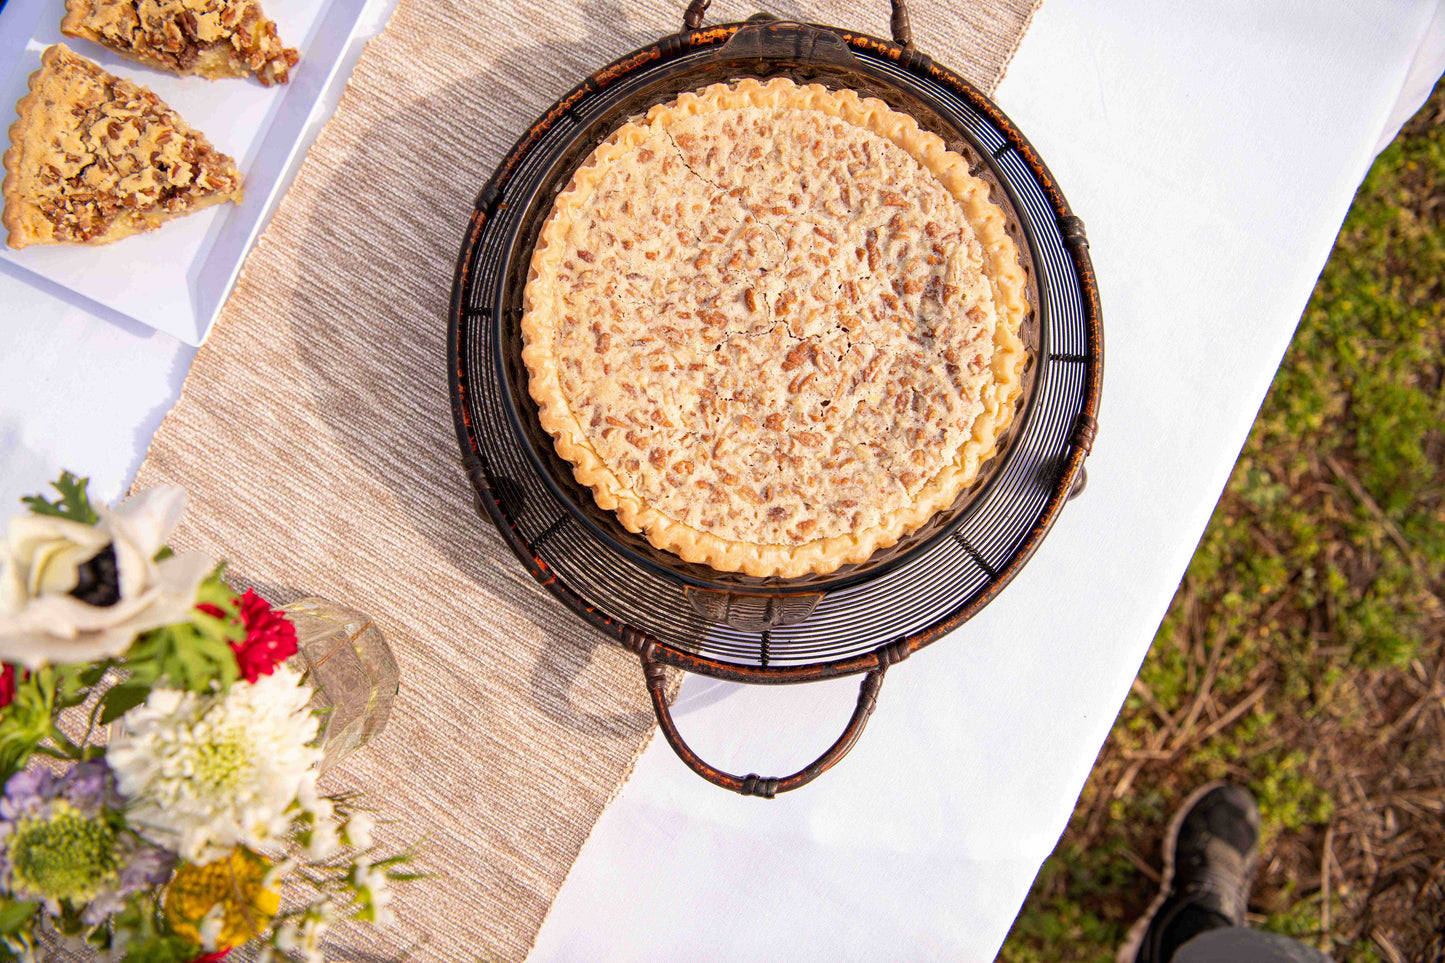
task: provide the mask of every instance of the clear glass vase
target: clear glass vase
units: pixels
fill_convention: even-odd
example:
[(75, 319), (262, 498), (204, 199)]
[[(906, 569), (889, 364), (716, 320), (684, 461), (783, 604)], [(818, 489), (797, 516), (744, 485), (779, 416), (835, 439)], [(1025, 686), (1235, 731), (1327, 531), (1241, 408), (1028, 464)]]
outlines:
[(370, 618), (360, 612), (325, 599), (312, 597), (302, 599), (281, 607), (296, 627), (298, 652), (287, 662), (306, 675), (315, 692), (310, 705), (321, 712), (320, 743), (324, 755), (320, 767), (323, 772), (375, 737), (386, 724), (399, 686), (399, 668), (383, 635)]

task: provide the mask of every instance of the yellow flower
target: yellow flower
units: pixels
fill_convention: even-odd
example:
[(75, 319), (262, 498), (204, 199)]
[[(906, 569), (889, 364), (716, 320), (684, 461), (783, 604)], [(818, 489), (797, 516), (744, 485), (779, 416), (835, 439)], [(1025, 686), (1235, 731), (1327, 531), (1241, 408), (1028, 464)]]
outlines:
[(203, 945), (207, 942), (202, 933), (203, 922), (216, 906), (220, 907), (220, 928), (213, 949), (222, 949), (241, 945), (265, 932), (280, 907), (280, 892), (263, 885), (271, 863), (241, 846), (227, 857), (205, 865), (183, 864), (176, 872), (166, 891), (165, 908), (168, 920), (177, 934)]

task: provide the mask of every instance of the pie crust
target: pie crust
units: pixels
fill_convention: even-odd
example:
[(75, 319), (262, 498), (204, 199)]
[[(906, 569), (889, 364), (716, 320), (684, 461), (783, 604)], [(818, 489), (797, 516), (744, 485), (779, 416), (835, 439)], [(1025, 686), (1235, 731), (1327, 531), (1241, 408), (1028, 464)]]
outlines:
[(1027, 353), (1017, 333), (1028, 310), (1018, 252), (985, 185), (941, 139), (880, 100), (781, 79), (718, 84), (654, 108), (615, 131), (582, 165), (557, 199), (534, 250), (522, 317), (523, 354), (542, 425), (602, 509), (615, 511), (624, 526), (688, 561), (758, 576), (825, 574), (892, 544), (953, 502), (974, 479), (1013, 417)]
[(274, 22), (267, 18), (257, 0), (66, 0), (67, 11), (60, 28), (65, 35), (90, 40), (147, 66), (183, 75), (197, 75), (212, 79), (253, 75), (265, 86), (288, 83), (290, 70), (300, 58), (296, 50), (282, 45)]
[(29, 79), (29, 92), (17, 104), (18, 118), (10, 128), (10, 148), (4, 153), (3, 220), (12, 249), (34, 244), (73, 243), (102, 244), (158, 227), (166, 221), (227, 201), (242, 201), (242, 178), (231, 158), (217, 150), (148, 89), (112, 75), (58, 43), (42, 53), (41, 66)]

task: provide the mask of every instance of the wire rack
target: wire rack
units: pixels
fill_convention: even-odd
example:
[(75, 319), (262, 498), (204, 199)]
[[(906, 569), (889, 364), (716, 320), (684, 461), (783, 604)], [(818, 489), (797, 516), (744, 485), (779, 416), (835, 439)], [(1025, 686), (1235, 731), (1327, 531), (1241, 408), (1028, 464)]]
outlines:
[[(985, 605), (1022, 567), (1084, 476), (1082, 463), (1092, 443), (1102, 372), (1102, 329), (1085, 234), (1034, 150), (1001, 112), (977, 90), (910, 47), (834, 28), (765, 22), (686, 30), (619, 60), (589, 77), (526, 132), (481, 192), (458, 263), (451, 318), (451, 388), (464, 465), (477, 492), (478, 511), (495, 522), (528, 571), (580, 616), (624, 642), (689, 670), (754, 682), (800, 681), (885, 667), (957, 626)], [(1007, 213), (1028, 274), (1032, 310), (1023, 334), (1031, 355), (1020, 413), (980, 480), (922, 530), (864, 563), (825, 577), (767, 580), (715, 572), (658, 551), (598, 508), (553, 450), (527, 395), (519, 329), (521, 294), (533, 244), (555, 196), (591, 149), (624, 121), (653, 105), (720, 79), (777, 75), (870, 93), (909, 113), (969, 159)]]

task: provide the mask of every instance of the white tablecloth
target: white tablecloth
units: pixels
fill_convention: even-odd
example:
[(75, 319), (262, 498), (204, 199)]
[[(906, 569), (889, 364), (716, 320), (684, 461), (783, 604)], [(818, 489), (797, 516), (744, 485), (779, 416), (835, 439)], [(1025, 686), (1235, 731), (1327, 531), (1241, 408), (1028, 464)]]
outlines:
[[(1298, 0), (1294, 2), (1161, 4), (1138, 0), (1046, 0), (996, 98), (1038, 147), (1087, 227), (1102, 289), (1107, 347), (1104, 398), (1087, 493), (1068, 508), (1032, 563), (982, 615), (890, 673), (870, 729), (852, 755), (813, 786), (771, 802), (730, 796), (696, 779), (656, 740), (582, 852), (532, 954), (535, 960), (909, 959), (990, 960), (1042, 862), (1053, 847), (1232, 466), (1367, 164), (1445, 70), (1445, 5), (1439, 0)], [(177, 396), (194, 351), (166, 336), (93, 315), (63, 297), (0, 274), (0, 506), (67, 468), (91, 475), (101, 498), (124, 492), (157, 425)], [(807, 761), (833, 738), (853, 706), (854, 681), (762, 690), (689, 679), (676, 710), (684, 733), (710, 762), (735, 771), (781, 774)], [(380, 23), (389, 3), (376, 0), (371, 20)]]

